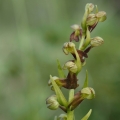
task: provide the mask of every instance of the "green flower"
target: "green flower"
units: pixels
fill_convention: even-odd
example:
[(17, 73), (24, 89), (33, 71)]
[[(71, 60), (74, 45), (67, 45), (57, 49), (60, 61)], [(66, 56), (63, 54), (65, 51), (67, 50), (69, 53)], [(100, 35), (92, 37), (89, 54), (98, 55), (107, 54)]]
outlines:
[(98, 37), (95, 37), (91, 39), (91, 43), (90, 43), (92, 47), (96, 47), (101, 45), (105, 42), (104, 41), (101, 37), (96, 36)]
[(55, 95), (50, 96), (48, 99), (47, 97), (46, 103), (48, 108), (52, 110), (55, 110), (59, 108), (59, 104), (57, 100), (57, 96)]

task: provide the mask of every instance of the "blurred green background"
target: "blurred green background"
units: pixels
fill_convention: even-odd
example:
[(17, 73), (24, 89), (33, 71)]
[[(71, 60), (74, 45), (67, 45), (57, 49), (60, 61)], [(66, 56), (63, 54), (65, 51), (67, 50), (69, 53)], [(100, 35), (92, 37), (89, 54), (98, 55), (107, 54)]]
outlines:
[[(96, 98), (92, 100), (85, 100), (75, 111), (76, 120), (80, 120), (89, 110), (91, 107), (93, 110), (92, 114), (89, 120), (120, 120), (120, 63), (120, 13), (120, 1), (116, 0), (98, 0), (100, 1), (94, 0), (50, 0), (0, 0), (0, 120), (53, 120), (54, 116), (64, 112), (60, 111), (62, 110), (52, 111), (46, 108), (45, 102), (46, 98), (53, 94), (53, 93), (47, 85), (49, 79), (49, 75), (57, 75), (56, 59), (59, 59), (62, 65), (68, 60), (73, 58), (71, 55), (67, 56), (62, 52), (62, 47), (64, 42), (69, 41), (69, 36), (73, 30), (69, 27), (74, 24), (80, 24), (84, 11), (85, 4), (90, 2), (98, 5), (99, 10), (103, 10), (107, 12), (107, 19), (104, 23), (99, 23), (91, 35), (93, 37), (97, 36), (101, 36), (104, 40), (104, 44), (100, 47), (94, 48), (89, 54), (89, 59), (86, 59), (87, 63), (78, 77), (80, 85), (79, 89), (75, 90), (77, 91), (81, 89), (85, 76), (85, 70), (88, 69), (89, 79), (89, 85), (95, 89), (96, 93)], [(65, 89), (64, 92), (67, 96), (67, 92)]]

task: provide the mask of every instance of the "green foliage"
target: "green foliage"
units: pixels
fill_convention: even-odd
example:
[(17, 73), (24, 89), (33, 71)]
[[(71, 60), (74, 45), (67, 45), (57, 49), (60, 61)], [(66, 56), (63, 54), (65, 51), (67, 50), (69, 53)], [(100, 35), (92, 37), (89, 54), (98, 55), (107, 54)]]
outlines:
[[(67, 56), (69, 53), (73, 55), (73, 60), (69, 60), (69, 61), (65, 63), (63, 69), (67, 69), (68, 70), (66, 79), (64, 74), (61, 66), (59, 62), (60, 61), (57, 61), (58, 65), (58, 72), (61, 78), (55, 79), (55, 77), (53, 78), (50, 74), (51, 83), (50, 80), (48, 86), (52, 85), (57, 97), (57, 99), (56, 100), (53, 96), (46, 100), (47, 107), (51, 109), (52, 110), (57, 110), (58, 107), (62, 109), (68, 115), (62, 116), (61, 115), (61, 119), (73, 120), (75, 115), (74, 116), (74, 111), (79, 104), (81, 104), (83, 100), (88, 99), (93, 99), (95, 96), (95, 92), (93, 88), (89, 87), (88, 86), (88, 79), (87, 70), (86, 73), (86, 78), (83, 87), (84, 88), (78, 91), (78, 92), (74, 94), (74, 90), (79, 86), (77, 77), (78, 73), (82, 70), (82, 66), (86, 65), (85, 64), (85, 61), (88, 56), (89, 51), (93, 48), (98, 46), (102, 45), (104, 40), (100, 37), (96, 36), (98, 37), (91, 38), (90, 35), (90, 33), (94, 30), (98, 23), (101, 22), (105, 21), (107, 17), (106, 16), (106, 12), (102, 11), (95, 12), (91, 12), (94, 10), (94, 4), (90, 3), (87, 3), (85, 7), (85, 11), (81, 24), (82, 28), (80, 28), (80, 26), (76, 24), (75, 24), (70, 27), (74, 30), (70, 35), (70, 41), (63, 44), (63, 51)], [(64, 96), (62, 91), (60, 90), (59, 86), (68, 89), (70, 89), (69, 97), (69, 101), (67, 102)], [(91, 110), (90, 110), (83, 119), (83, 120), (87, 120), (89, 117), (91, 113)], [(71, 41), (79, 42), (79, 48), (76, 48), (74, 43)]]

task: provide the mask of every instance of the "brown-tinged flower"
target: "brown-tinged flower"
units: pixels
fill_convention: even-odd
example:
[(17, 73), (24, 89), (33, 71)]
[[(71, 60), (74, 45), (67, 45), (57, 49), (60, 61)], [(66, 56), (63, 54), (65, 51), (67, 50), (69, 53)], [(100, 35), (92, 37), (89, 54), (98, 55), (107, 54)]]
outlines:
[(91, 26), (88, 26), (89, 31), (92, 32), (97, 25), (99, 23), (97, 22)]
[[(77, 52), (79, 56), (82, 63), (86, 60), (84, 59), (88, 57), (88, 56), (84, 51), (78, 50), (77, 51)], [(72, 54), (75, 59), (76, 59), (76, 56), (73, 52)]]
[(66, 82), (66, 86), (64, 86), (65, 88), (70, 89), (76, 89), (79, 85), (78, 83), (77, 85), (78, 78), (77, 80), (76, 73), (69, 72), (66, 79), (64, 79)]
[(70, 36), (70, 42), (74, 40), (74, 41), (78, 42), (79, 41), (79, 37), (83, 36), (82, 35), (82, 30), (79, 25), (75, 24), (70, 27), (75, 30), (74, 31), (74, 33), (73, 31), (71, 35)]
[[(53, 76), (53, 79), (60, 88), (63, 87), (67, 89), (76, 89), (79, 85), (77, 83), (78, 80), (76, 76), (76, 73), (74, 73), (70, 71), (69, 72), (66, 78), (59, 78), (55, 76)], [(53, 90), (55, 89), (53, 88), (51, 80), (50, 81), (49, 79), (48, 84), (51, 88)]]
[[(60, 88), (64, 86), (66, 86), (66, 81), (63, 80), (65, 79), (61, 79), (56, 76), (51, 77), (53, 78), (53, 79)], [(49, 79), (48, 84), (51, 88), (51, 90), (54, 90), (54, 88), (53, 88), (51, 80), (50, 81)]]
[(88, 25), (88, 28), (91, 33), (95, 27), (96, 27), (98, 23), (98, 19), (95, 14), (89, 14), (87, 18), (86, 24)]
[(95, 93), (94, 89), (90, 87), (85, 87), (87, 88), (83, 88), (82, 90), (75, 94), (73, 101), (69, 104), (70, 109), (73, 110), (85, 99), (93, 99), (95, 97)]

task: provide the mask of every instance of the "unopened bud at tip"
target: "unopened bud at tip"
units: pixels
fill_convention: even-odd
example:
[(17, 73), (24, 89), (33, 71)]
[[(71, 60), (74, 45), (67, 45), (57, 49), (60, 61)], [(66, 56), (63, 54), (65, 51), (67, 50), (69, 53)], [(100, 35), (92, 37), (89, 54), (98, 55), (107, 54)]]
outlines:
[(86, 9), (88, 9), (88, 12), (91, 13), (94, 9), (94, 4), (90, 3), (89, 3), (87, 4), (86, 5)]

